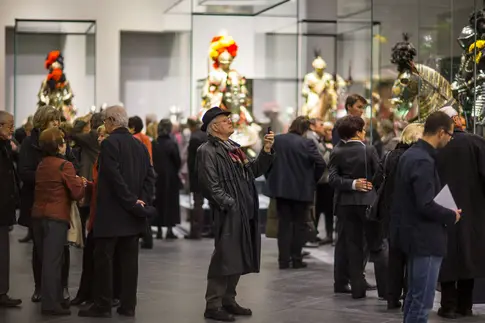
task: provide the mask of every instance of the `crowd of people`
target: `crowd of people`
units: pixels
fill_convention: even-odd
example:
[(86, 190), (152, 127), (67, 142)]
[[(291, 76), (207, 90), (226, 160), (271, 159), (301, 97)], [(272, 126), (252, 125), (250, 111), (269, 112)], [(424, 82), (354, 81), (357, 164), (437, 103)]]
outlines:
[[(235, 298), (239, 276), (260, 271), (261, 245), (258, 190), (255, 184), (256, 177), (265, 177), (262, 193), (271, 199), (266, 230), (275, 232), (278, 243), (278, 265), (281, 270), (296, 270), (307, 267), (305, 246), (335, 245), (334, 292), (348, 294), (355, 299), (365, 298), (368, 290), (377, 289), (378, 297), (387, 301), (388, 310), (403, 309), (405, 323), (425, 322), (432, 307), (438, 282), (441, 290), (441, 306), (437, 315), (452, 319), (472, 315), (474, 279), (485, 275), (485, 262), (480, 253), (483, 240), (480, 230), (485, 219), (480, 203), (485, 195), (485, 139), (465, 132), (460, 116), (451, 106), (429, 115), (424, 124), (411, 123), (398, 133), (386, 119), (375, 128), (363, 115), (367, 102), (364, 97), (350, 94), (345, 103), (347, 115), (333, 123), (301, 116), (294, 118), (286, 133), (276, 135), (269, 129), (262, 135), (263, 147), (255, 158), (249, 157), (243, 148), (230, 139), (234, 128), (229, 112), (217, 107), (207, 110), (201, 121), (188, 119), (186, 130), (182, 131), (168, 119), (143, 122), (139, 116), (128, 117), (124, 107), (114, 106), (67, 123), (59, 111), (49, 106), (40, 107), (24, 126), (14, 131), (14, 116), (0, 110), (0, 173), (2, 177), (0, 196), (0, 307), (17, 307), (22, 301), (9, 297), (9, 232), (15, 223), (28, 228), (28, 234), (20, 242), (32, 242), (32, 271), (35, 284), (31, 301), (40, 303), (42, 315), (71, 315), (70, 306), (89, 305), (78, 312), (81, 317), (111, 317), (113, 306), (123, 316), (135, 316), (139, 248), (153, 248), (153, 236), (160, 240), (166, 227), (165, 239), (178, 239), (175, 228), (180, 222), (180, 190), (190, 191), (193, 202), (188, 239), (214, 238), (214, 249), (208, 271), (205, 318), (233, 322), (236, 316), (252, 316), (252, 310), (239, 305)], [(72, 300), (68, 290), (71, 245), (83, 248), (83, 266), (77, 294)], [(451, 210), (437, 203), (434, 199), (447, 184), (458, 207)], [(368, 282), (364, 272), (368, 261), (374, 264), (376, 286)], [(208, 200), (212, 225), (207, 226), (203, 207), (204, 199)], [(319, 237), (319, 218), (324, 215), (325, 237)]]

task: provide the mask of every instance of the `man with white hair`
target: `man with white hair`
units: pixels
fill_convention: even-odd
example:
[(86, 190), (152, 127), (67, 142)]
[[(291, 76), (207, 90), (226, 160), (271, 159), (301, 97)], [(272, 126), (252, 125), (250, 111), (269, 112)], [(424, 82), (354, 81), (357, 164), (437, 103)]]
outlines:
[(93, 236), (95, 240), (94, 261), (94, 303), (89, 309), (79, 311), (79, 316), (86, 317), (111, 317), (111, 313), (113, 286), (113, 258), (119, 257), (122, 282), (121, 286), (120, 305), (117, 311), (120, 315), (129, 316), (135, 316), (138, 270), (138, 243), (140, 235), (145, 232), (147, 217), (152, 215), (153, 208), (148, 206), (151, 202), (154, 185), (154, 176), (147, 148), (128, 131), (128, 118), (125, 108), (118, 106), (111, 106), (104, 111), (104, 126), (110, 136), (102, 142), (99, 158), (97, 197), (97, 203), (93, 229)]
[(480, 228), (485, 227), (485, 210), (482, 205), (485, 198), (485, 138), (463, 131), (463, 125), (459, 114), (453, 107), (447, 106), (440, 110), (452, 118), (455, 124), (453, 138), (446, 147), (440, 150), (436, 158), (436, 163), (442, 185), (448, 185), (457, 205), (462, 211), (462, 220), (456, 225), (448, 226), (447, 256), (442, 262), (439, 279), (441, 286), (441, 307), (438, 312), (440, 316), (451, 319), (466, 316), (472, 316), (474, 278), (485, 277), (485, 260), (483, 256), (485, 249), (485, 236)]

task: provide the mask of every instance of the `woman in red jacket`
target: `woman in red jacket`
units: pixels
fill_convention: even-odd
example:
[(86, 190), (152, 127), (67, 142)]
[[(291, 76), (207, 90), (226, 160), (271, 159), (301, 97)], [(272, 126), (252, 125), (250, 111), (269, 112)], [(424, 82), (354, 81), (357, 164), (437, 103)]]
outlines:
[(84, 181), (77, 176), (73, 164), (65, 159), (66, 145), (62, 131), (57, 128), (50, 128), (41, 133), (39, 139), (39, 145), (44, 157), (38, 166), (35, 176), (35, 187), (34, 202), (32, 211), (33, 223), (33, 236), (37, 247), (37, 255), (42, 261), (42, 298), (41, 302), (42, 314), (47, 315), (70, 315), (68, 304), (64, 303), (61, 279), (61, 270), (64, 256), (64, 249), (67, 239), (67, 234), (70, 224), (71, 205), (73, 200), (78, 201), (84, 197)]

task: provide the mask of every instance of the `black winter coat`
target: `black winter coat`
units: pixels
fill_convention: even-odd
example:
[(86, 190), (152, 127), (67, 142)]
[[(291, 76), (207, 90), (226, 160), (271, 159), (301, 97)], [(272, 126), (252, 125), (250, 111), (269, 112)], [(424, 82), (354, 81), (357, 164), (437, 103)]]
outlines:
[(33, 129), (30, 136), (25, 138), (22, 142), (20, 150), (19, 158), (18, 171), (22, 184), (20, 196), (21, 200), (20, 211), (20, 215), (18, 220), (18, 224), (27, 227), (29, 227), (31, 223), (31, 212), (34, 201), (35, 183), (35, 175), (38, 165), (42, 159), (42, 153), (39, 147), (39, 143), (40, 129)]
[(485, 226), (485, 140), (481, 137), (455, 129), (453, 140), (437, 154), (437, 166), (443, 186), (448, 184), (458, 208), (462, 209), (462, 218), (457, 224), (448, 226), (447, 256), (443, 261), (440, 274), (439, 281), (444, 282), (485, 277), (485, 237), (483, 233)]
[(153, 142), (152, 146), (153, 164), (157, 176), (156, 183), (156, 206), (158, 213), (158, 217), (153, 224), (159, 226), (171, 227), (180, 223), (180, 207), (179, 194), (181, 183), (179, 176), (179, 172), (181, 167), (181, 159), (177, 143), (168, 135), (164, 136), (159, 136), (157, 140)]
[[(207, 278), (214, 278), (229, 275), (242, 275), (254, 272), (259, 272), (260, 268), (261, 238), (258, 216), (259, 208), (258, 196), (254, 182), (255, 178), (260, 176), (267, 172), (275, 156), (262, 151), (256, 159), (245, 165), (249, 175), (248, 179), (244, 178), (242, 172), (232, 160), (219, 139), (209, 136), (209, 140), (198, 149), (197, 158), (198, 182), (201, 192), (209, 201), (212, 217), (214, 221), (215, 243), (215, 250), (212, 256)], [(246, 192), (248, 187), (251, 188), (252, 196), (247, 196), (241, 192)], [(252, 205), (248, 205), (247, 200), (253, 200)]]
[(187, 163), (189, 175), (189, 183), (191, 192), (199, 192), (197, 185), (197, 180), (196, 159), (197, 151), (200, 146), (207, 141), (207, 134), (199, 129), (193, 132), (190, 137), (188, 148), (188, 154)]
[(99, 160), (99, 171), (98, 176), (96, 216), (94, 221), (93, 236), (97, 238), (122, 237), (142, 234), (146, 229), (147, 219), (136, 215), (135, 205), (138, 199), (149, 205), (153, 196), (154, 176), (148, 152), (145, 146), (137, 139), (132, 136), (126, 128), (119, 128), (111, 133), (109, 137), (102, 142)]
[(389, 234), (390, 216), (394, 193), (395, 177), (399, 160), (401, 156), (410, 146), (399, 142), (395, 149), (391, 151), (383, 157), (376, 174), (374, 176), (372, 182), (377, 191), (380, 189), (381, 185), (385, 185), (379, 198), (378, 212), (377, 216), (382, 226), (382, 232), (383, 238), (389, 238)]
[(16, 220), (16, 208), (19, 202), (19, 193), (20, 189), (18, 176), (14, 165), (11, 146), (9, 140), (0, 140), (0, 211), (0, 226), (9, 226), (15, 224)]

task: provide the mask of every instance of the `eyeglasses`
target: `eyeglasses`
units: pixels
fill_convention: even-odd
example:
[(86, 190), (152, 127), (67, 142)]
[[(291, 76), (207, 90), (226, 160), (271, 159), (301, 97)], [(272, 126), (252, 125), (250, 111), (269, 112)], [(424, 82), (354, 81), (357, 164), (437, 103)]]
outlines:
[(226, 118), (216, 122), (214, 123), (232, 123), (232, 118), (230, 117), (228, 117)]
[(453, 133), (451, 133), (448, 131), (443, 129), (443, 131), (447, 134), (452, 138), (453, 138)]

